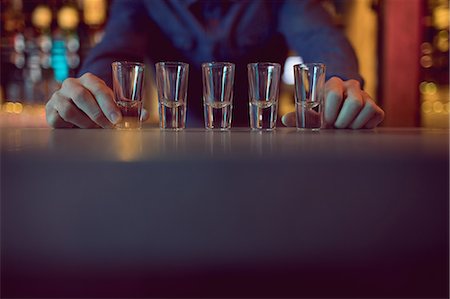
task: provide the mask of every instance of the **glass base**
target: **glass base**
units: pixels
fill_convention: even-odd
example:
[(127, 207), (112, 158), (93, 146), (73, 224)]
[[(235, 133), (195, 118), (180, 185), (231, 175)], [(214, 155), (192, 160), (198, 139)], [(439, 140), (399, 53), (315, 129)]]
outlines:
[(184, 127), (180, 128), (166, 128), (160, 127), (161, 130), (168, 131), (172, 131), (176, 132), (177, 131), (181, 131), (185, 129)]
[(209, 131), (228, 131), (232, 128), (210, 128), (206, 127), (205, 129)]
[(304, 131), (309, 132), (313, 131), (315, 132), (320, 131), (321, 128), (297, 128), (297, 131)]
[(259, 132), (263, 131), (264, 132), (268, 132), (276, 130), (276, 127), (272, 128), (252, 128), (250, 129), (254, 132)]

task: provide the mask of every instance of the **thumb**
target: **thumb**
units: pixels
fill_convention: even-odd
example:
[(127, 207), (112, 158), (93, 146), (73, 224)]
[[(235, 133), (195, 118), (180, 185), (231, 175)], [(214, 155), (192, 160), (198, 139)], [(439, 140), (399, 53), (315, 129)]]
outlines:
[(284, 126), (285, 125), (287, 127), (295, 127), (296, 125), (296, 116), (295, 112), (290, 112), (284, 115), (283, 116), (281, 120)]

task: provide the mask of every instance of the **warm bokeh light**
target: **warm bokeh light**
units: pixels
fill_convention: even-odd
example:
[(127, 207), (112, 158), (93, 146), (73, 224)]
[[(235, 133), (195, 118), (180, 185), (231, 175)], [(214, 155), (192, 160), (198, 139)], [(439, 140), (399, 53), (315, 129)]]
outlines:
[(58, 11), (57, 18), (58, 25), (63, 29), (67, 30), (71, 30), (75, 29), (78, 25), (79, 21), (79, 16), (78, 12), (74, 7), (68, 6), (64, 6)]
[(438, 7), (433, 11), (433, 26), (438, 29), (444, 29), (449, 27), (449, 19), (450, 15), (449, 14), (449, 10), (448, 6), (443, 5)]
[(425, 55), (421, 57), (420, 62), (421, 66), (425, 68), (429, 68), (433, 65), (433, 61), (431, 56), (427, 55)]
[(104, 23), (106, 19), (106, 0), (83, 0), (84, 14), (83, 12), (84, 21), (87, 25), (96, 26), (100, 25)]
[(22, 113), (23, 109), (23, 107), (21, 103), (14, 103), (13, 109), (13, 113), (18, 113), (16, 114)]
[(52, 14), (51, 10), (48, 6), (44, 5), (38, 5), (34, 10), (32, 14), (32, 22), (35, 27), (42, 29), (46, 29), (50, 27), (52, 20)]
[(435, 42), (437, 48), (442, 52), (447, 52), (449, 49), (449, 32), (446, 30), (441, 30), (438, 34), (438, 35)]
[(421, 108), (422, 112), (427, 113), (433, 112), (432, 111), (432, 105), (431, 101), (424, 101), (421, 106)]
[(432, 45), (430, 43), (426, 42), (425, 42), (421, 44), (421, 50), (423, 54), (431, 54), (432, 52)]
[(437, 101), (433, 103), (433, 110), (435, 113), (439, 113), (443, 112), (443, 104), (439, 101)]

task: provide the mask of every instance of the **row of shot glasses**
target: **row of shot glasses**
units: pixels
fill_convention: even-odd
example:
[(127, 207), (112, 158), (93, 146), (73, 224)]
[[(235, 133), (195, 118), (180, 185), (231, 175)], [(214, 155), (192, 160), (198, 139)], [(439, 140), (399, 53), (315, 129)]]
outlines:
[[(203, 101), (205, 128), (211, 130), (231, 130), (232, 117), (235, 64), (227, 62), (211, 62), (202, 64), (203, 96)], [(155, 64), (156, 72), (156, 84), (158, 96), (159, 114), (159, 124), (161, 129), (176, 130), (181, 130), (186, 127), (187, 97), (189, 64), (181, 62), (159, 62)], [(280, 64), (262, 62), (247, 64), (248, 75), (250, 128), (254, 130), (272, 130), (276, 128), (281, 68)], [(294, 65), (296, 120), (297, 128), (303, 130), (318, 130), (322, 127), (325, 77), (325, 65), (320, 63)], [(115, 62), (112, 64), (114, 98), (123, 115), (122, 120), (116, 127), (125, 129), (130, 128), (141, 128), (143, 104), (144, 65), (136, 62)]]

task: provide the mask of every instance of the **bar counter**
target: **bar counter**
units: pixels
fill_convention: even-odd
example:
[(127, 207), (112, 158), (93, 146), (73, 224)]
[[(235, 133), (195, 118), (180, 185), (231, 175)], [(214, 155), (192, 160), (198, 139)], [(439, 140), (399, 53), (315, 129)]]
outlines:
[(209, 132), (195, 128), (174, 132), (147, 127), (139, 131), (103, 130), (67, 130), (3, 128), (1, 134), (1, 231), (2, 297), (375, 297), (448, 297), (449, 130), (379, 128), (375, 130), (323, 130), (319, 132), (298, 132), (294, 129), (280, 128), (272, 132), (252, 132), (247, 129), (234, 129), (229, 132)]

